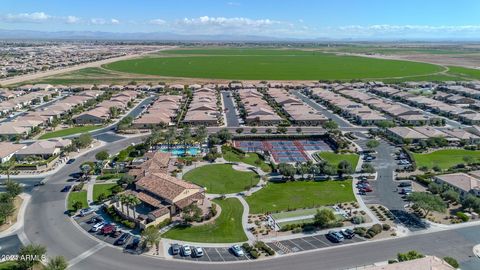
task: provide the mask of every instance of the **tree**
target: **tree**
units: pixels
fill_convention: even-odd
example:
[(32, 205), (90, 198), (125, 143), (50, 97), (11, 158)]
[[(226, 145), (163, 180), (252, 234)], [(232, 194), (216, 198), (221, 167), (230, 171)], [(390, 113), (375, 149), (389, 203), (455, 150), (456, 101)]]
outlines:
[(398, 253), (397, 256), (398, 261), (401, 262), (413, 260), (422, 258), (425, 256), (420, 253), (414, 250), (412, 250), (406, 253)]
[(206, 138), (207, 138), (208, 134), (206, 127), (204, 125), (200, 125), (195, 131), (195, 138), (197, 142), (201, 144), (201, 143), (205, 142)]
[(15, 208), (13, 202), (9, 196), (7, 195), (5, 195), (2, 199), (0, 203), (0, 225), (1, 225), (5, 224), (10, 216), (15, 212)]
[(365, 164), (362, 164), (362, 172), (365, 173), (373, 174), (376, 171), (372, 164), (367, 163), (363, 163)]
[(278, 126), (277, 129), (277, 133), (279, 133), (283, 134), (287, 133), (287, 128), (283, 126)]
[(425, 192), (413, 192), (408, 196), (408, 200), (412, 202), (417, 207), (423, 210), (424, 211), (424, 215), (426, 218), (431, 211), (444, 212), (446, 208), (446, 206), (444, 202), (440, 196), (435, 195)]
[(327, 208), (325, 208), (323, 209), (317, 210), (317, 212), (314, 217), (314, 223), (321, 228), (328, 228), (330, 224), (336, 220), (335, 213), (334, 215), (333, 211)]
[(176, 129), (173, 127), (172, 127), (168, 129), (164, 136), (165, 143), (167, 144), (167, 148), (170, 149), (171, 146), (174, 142), (176, 138)]
[(338, 124), (334, 121), (330, 119), (331, 120), (326, 121), (322, 126), (324, 128), (328, 130), (333, 130), (338, 129)]
[(220, 139), (222, 144), (230, 140), (231, 140), (232, 136), (228, 129), (224, 128), (220, 130), (217, 133), (218, 138)]
[(103, 150), (104, 151), (99, 151), (101, 152), (96, 153), (95, 158), (100, 161), (108, 160), (110, 155), (109, 155), (107, 151)]
[(268, 128), (264, 131), (268, 134), (271, 134), (273, 132), (271, 128)]
[(141, 235), (143, 239), (148, 246), (153, 246), (154, 244), (157, 250), (158, 251), (161, 238), (161, 234), (159, 230), (154, 226), (150, 226), (146, 228), (145, 228)]
[(78, 211), (78, 210), (83, 208), (83, 203), (80, 201), (73, 201), (72, 206), (72, 207), (75, 213), (76, 212)]
[(460, 202), (460, 194), (454, 190), (453, 189), (449, 189), (445, 191), (441, 194), (442, 198), (450, 203), (456, 203)]
[(377, 140), (371, 139), (373, 140), (369, 140), (366, 144), (366, 145), (369, 149), (373, 149), (378, 147), (380, 144), (381, 143)]
[(18, 183), (11, 180), (7, 180), (5, 190), (9, 197), (13, 198), (19, 195), (23, 190), (22, 186)]
[(296, 172), (296, 168), (291, 164), (285, 163), (281, 163), (279, 164), (278, 165), (278, 169), (279, 173), (285, 177), (290, 178), (288, 179), (293, 178)]
[(47, 270), (64, 270), (68, 268), (68, 263), (64, 257), (62, 256), (57, 256), (50, 259), (47, 265), (44, 269)]
[(480, 212), (480, 198), (479, 198), (472, 194), (469, 194), (465, 195), (461, 203), (462, 203), (462, 207), (464, 210)]
[(244, 129), (242, 128), (237, 128), (236, 131), (237, 134), (239, 134), (243, 133)]
[(339, 162), (337, 169), (337, 173), (341, 178), (346, 174), (351, 174), (355, 171), (354, 170), (349, 162), (345, 160), (343, 160)]
[(84, 133), (79, 136), (75, 141), (74, 139), (74, 145), (75, 143), (78, 148), (84, 148), (90, 146), (93, 141), (92, 135), (88, 133)]
[(131, 207), (133, 211), (133, 217), (135, 217), (136, 213), (136, 206), (140, 204), (141, 204), (141, 202), (139, 198), (133, 195), (129, 195), (128, 198), (128, 205), (131, 206)]
[(302, 128), (298, 127), (296, 129), (297, 134), (298, 133), (302, 133)]
[(299, 173), (301, 175), (302, 179), (305, 178), (304, 175), (309, 173), (310, 172), (310, 168), (308, 164), (306, 163), (300, 164), (301, 165), (297, 167), (298, 174)]
[(30, 244), (28, 245), (20, 248), (19, 252), (18, 253), (17, 264), (19, 269), (30, 269), (42, 261), (45, 257), (46, 252), (46, 248), (43, 246), (34, 244)]
[(443, 192), (443, 186), (440, 184), (433, 182), (428, 185), (428, 189), (431, 193), (435, 194), (439, 194)]
[(395, 123), (393, 121), (383, 120), (385, 121), (380, 121), (376, 123), (377, 126), (384, 129), (388, 128), (395, 127)]
[(134, 177), (130, 175), (126, 174), (122, 175), (121, 177), (117, 182), (117, 184), (121, 185), (126, 184), (127, 186), (133, 184), (134, 180)]
[(109, 113), (111, 118), (116, 118), (118, 116), (119, 112), (118, 108), (117, 107), (113, 107), (113, 106), (109, 108)]
[(254, 134), (257, 133), (257, 128), (252, 128), (250, 131), (250, 133)]

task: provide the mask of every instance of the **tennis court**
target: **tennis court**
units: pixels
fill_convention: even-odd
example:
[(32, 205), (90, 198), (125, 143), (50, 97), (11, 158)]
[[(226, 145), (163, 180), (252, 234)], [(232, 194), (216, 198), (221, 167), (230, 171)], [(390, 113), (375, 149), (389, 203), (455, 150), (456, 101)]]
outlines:
[(310, 159), (306, 152), (309, 151), (329, 151), (332, 149), (323, 140), (317, 139), (304, 139), (300, 140), (240, 140), (234, 141), (234, 146), (246, 152), (261, 152), (268, 151), (277, 163), (285, 163), (304, 162)]

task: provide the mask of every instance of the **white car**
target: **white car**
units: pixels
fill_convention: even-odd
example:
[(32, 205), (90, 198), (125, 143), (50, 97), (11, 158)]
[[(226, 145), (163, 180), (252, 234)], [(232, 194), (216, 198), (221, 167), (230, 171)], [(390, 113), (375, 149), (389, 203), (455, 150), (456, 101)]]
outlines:
[(95, 224), (91, 229), (92, 232), (97, 232), (103, 228), (106, 224), (106, 223), (102, 221), (100, 222)]
[(79, 215), (82, 216), (82, 217), (94, 212), (94, 209), (90, 208), (86, 208), (81, 210), (80, 211)]
[(236, 255), (234, 256), (240, 257), (244, 256), (244, 252), (242, 248), (238, 245), (233, 245), (231, 248), (232, 252)]
[(192, 252), (190, 246), (186, 245), (183, 245), (182, 248), (182, 255), (185, 256), (190, 256)]
[(204, 254), (203, 249), (200, 247), (194, 247), (193, 249), (193, 253), (194, 257), (199, 258), (197, 257), (202, 257)]

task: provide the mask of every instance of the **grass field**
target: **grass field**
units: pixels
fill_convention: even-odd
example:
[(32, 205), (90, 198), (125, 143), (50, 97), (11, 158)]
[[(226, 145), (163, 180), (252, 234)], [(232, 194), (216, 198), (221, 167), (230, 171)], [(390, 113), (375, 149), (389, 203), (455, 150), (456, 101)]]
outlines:
[(100, 194), (105, 193), (105, 194), (107, 197), (112, 195), (112, 191), (111, 189), (116, 186), (118, 185), (114, 183), (110, 183), (108, 184), (95, 184), (93, 188), (93, 200), (96, 201), (97, 201)]
[(462, 67), (450, 66), (449, 67), (449, 74), (453, 74), (459, 76), (469, 79), (478, 80), (480, 80), (480, 70), (478, 69), (471, 69)]
[(188, 227), (176, 227), (170, 230), (163, 235), (164, 238), (186, 241), (210, 243), (231, 243), (247, 241), (247, 238), (243, 230), (241, 221), (242, 219), (243, 207), (238, 199), (234, 198), (230, 198), (223, 200), (214, 200), (213, 202), (217, 203), (222, 210), (220, 215), (213, 223), (205, 225)]
[(88, 125), (84, 126), (79, 126), (60, 130), (49, 132), (44, 134), (39, 137), (39, 139), (47, 139), (61, 137), (87, 132), (101, 128), (103, 127), (101, 126), (91, 125)]
[(166, 51), (164, 55), (169, 55), (169, 57), (150, 57), (120, 61), (104, 65), (104, 68), (117, 71), (140, 74), (169, 76), (178, 77), (257, 80), (328, 80), (375, 79), (409, 76), (417, 76), (426, 75), (442, 71), (442, 67), (436, 65), (404, 61), (388, 60), (351, 56), (342, 56), (314, 51), (253, 49), (195, 49), (193, 50), (178, 50)]
[(331, 152), (317, 152), (316, 155), (336, 168), (341, 161), (344, 160), (350, 163), (353, 169), (354, 168), (355, 169), (357, 165), (359, 158), (360, 157), (356, 154), (338, 154)]
[(467, 163), (464, 161), (464, 157), (472, 157), (476, 161), (480, 161), (480, 151), (473, 151), (461, 149), (448, 149), (444, 150), (440, 150), (425, 154), (412, 153), (414, 157), (416, 164), (418, 168), (423, 167), (433, 168), (434, 166), (438, 166), (442, 169), (447, 169), (458, 164), (463, 163)]
[[(271, 167), (263, 161), (260, 157), (257, 153), (247, 153), (244, 158), (227, 148), (223, 147), (222, 150), (223, 156), (225, 160), (232, 162), (242, 162), (256, 167), (260, 167), (263, 171), (268, 173), (271, 172)], [(262, 161), (259, 165), (255, 164), (256, 160), (260, 160)]]
[(269, 183), (266, 187), (246, 198), (250, 208), (250, 213), (256, 214), (260, 213), (280, 211), (285, 211), (309, 207), (310, 208), (330, 205), (341, 202), (345, 202), (356, 201), (352, 189), (352, 185), (351, 181), (330, 181), (318, 182), (294, 181), (296, 182), (276, 183)]
[(234, 170), (230, 164), (215, 164), (213, 165), (206, 165), (192, 170), (186, 173), (183, 177), (183, 179), (207, 188), (207, 193), (218, 194), (224, 194), (235, 193), (246, 190), (249, 185), (256, 185), (259, 181), (259, 176), (253, 172), (246, 172)]
[(75, 201), (79, 201), (82, 202), (83, 208), (84, 208), (88, 207), (87, 196), (87, 191), (83, 190), (84, 191), (74, 192), (70, 192), (68, 198), (67, 205), (67, 209), (69, 210), (73, 210), (73, 208), (72, 206)]

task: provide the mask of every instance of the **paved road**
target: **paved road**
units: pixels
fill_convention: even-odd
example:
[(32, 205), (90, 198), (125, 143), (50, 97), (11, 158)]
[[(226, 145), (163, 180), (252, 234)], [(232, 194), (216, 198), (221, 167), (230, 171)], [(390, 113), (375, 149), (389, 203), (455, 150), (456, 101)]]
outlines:
[[(72, 164), (65, 167), (55, 175), (50, 177), (45, 186), (35, 188), (32, 194), (31, 202), (26, 212), (25, 221), (25, 233), (30, 241), (47, 246), (49, 255), (63, 255), (74, 264), (70, 269), (162, 269), (166, 270), (193, 269), (203, 269), (207, 270), (226, 269), (232, 270), (249, 269), (307, 270), (312, 269), (343, 269), (359, 265), (382, 261), (395, 257), (396, 253), (415, 249), (427, 254), (443, 256), (449, 255), (455, 257), (461, 262), (472, 267), (478, 267), (480, 262), (471, 258), (473, 245), (480, 243), (479, 225), (475, 227), (415, 236), (400, 239), (362, 244), (361, 253), (358, 246), (349, 246), (336, 249), (321, 250), (303, 254), (298, 254), (267, 261), (249, 262), (245, 264), (217, 265), (194, 264), (176, 261), (164, 261), (142, 256), (125, 254), (119, 250), (100, 244), (87, 236), (72, 223), (64, 213), (66, 194), (59, 191), (67, 182), (71, 173), (78, 171), (78, 167), (84, 160), (93, 159), (95, 153), (105, 149), (111, 153), (115, 153), (133, 142), (139, 142), (141, 138), (130, 138), (110, 144), (104, 147), (91, 152), (79, 158)], [(479, 269), (477, 268), (463, 268), (467, 269)]]
[(223, 99), (225, 108), (226, 123), (228, 127), (239, 127), (239, 123), (238, 118), (236, 114), (236, 111), (233, 99), (232, 98), (229, 91), (223, 91), (221, 92)]
[(310, 98), (304, 95), (297, 90), (291, 91), (295, 96), (296, 96), (311, 107), (315, 109), (320, 112), (328, 118), (331, 119), (337, 123), (340, 128), (348, 128), (353, 126), (352, 124), (347, 121), (347, 120), (328, 110), (314, 101)]

